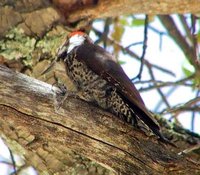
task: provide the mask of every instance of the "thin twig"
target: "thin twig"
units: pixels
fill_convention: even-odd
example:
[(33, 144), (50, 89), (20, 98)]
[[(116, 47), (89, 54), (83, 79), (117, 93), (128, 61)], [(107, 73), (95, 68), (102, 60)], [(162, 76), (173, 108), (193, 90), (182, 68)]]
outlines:
[(13, 166), (13, 163), (11, 162), (6, 161), (2, 160), (1, 162), (0, 160), (0, 164), (5, 164), (11, 166)]
[[(165, 94), (165, 97), (169, 97), (177, 88), (176, 86), (172, 86), (170, 90)], [(161, 107), (162, 103), (162, 99), (160, 99), (160, 100), (157, 104), (154, 110), (157, 111), (159, 111), (157, 110)]]
[(178, 153), (178, 155), (187, 154), (195, 150), (200, 149), (200, 143), (199, 143), (195, 145), (182, 151)]
[(186, 35), (190, 42), (191, 44), (193, 40), (193, 38), (191, 34), (190, 29), (187, 23), (185, 16), (181, 14), (182, 15), (178, 15), (178, 16), (183, 27), (185, 31)]
[(150, 29), (159, 35), (159, 48), (160, 52), (162, 49), (162, 43), (163, 35), (164, 35), (168, 36), (169, 35), (165, 32), (160, 31), (157, 29), (149, 25), (148, 28)]
[[(140, 88), (141, 93), (143, 91), (145, 91), (152, 90), (156, 88), (159, 88), (171, 86), (176, 86), (180, 85), (192, 87), (193, 85), (193, 83), (185, 83), (188, 81), (194, 78), (195, 75), (194, 74), (190, 76), (179, 80), (174, 82), (164, 82), (156, 80), (153, 82), (155, 82), (156, 82), (156, 86), (154, 85), (144, 88)], [(154, 81), (152, 80), (148, 80), (148, 81), (135, 82), (135, 84), (140, 83), (150, 83)]]
[(200, 67), (199, 55), (198, 50), (198, 44), (196, 32), (196, 23), (197, 19), (196, 16), (192, 15), (191, 14), (191, 19), (192, 25), (191, 30), (193, 39), (194, 53), (194, 58), (193, 58), (195, 63)]
[(125, 47), (126, 49), (131, 47), (134, 46), (139, 45), (144, 43), (142, 42), (135, 42), (137, 43), (133, 43)]
[(158, 15), (158, 17), (164, 26), (167, 30), (171, 38), (175, 39), (174, 40), (186, 56), (192, 65), (194, 66), (195, 70), (200, 70), (200, 65), (198, 61), (197, 63), (196, 54), (196, 48), (190, 46), (187, 42), (185, 38), (181, 33), (178, 28), (173, 19), (170, 15)]
[[(164, 103), (166, 104), (167, 108), (170, 108), (170, 105), (165, 96), (159, 87), (158, 89), (157, 87), (157, 90), (161, 97)], [(156, 83), (155, 76), (154, 75), (151, 67), (148, 67), (149, 73), (150, 75), (152, 80), (154, 80), (154, 83), (156, 87)]]
[(191, 130), (194, 131), (194, 125), (195, 119), (196, 111), (192, 111), (191, 122)]
[[(192, 111), (191, 125), (191, 130), (194, 131), (194, 125), (195, 121), (196, 111)], [(198, 90), (196, 94), (196, 98), (199, 96), (200, 92), (200, 90)]]
[(16, 164), (16, 162), (15, 162), (13, 154), (11, 150), (9, 149), (11, 148), (8, 148), (10, 155), (13, 166), (13, 174), (16, 175), (17, 175)]
[(101, 34), (101, 35), (98, 40), (95, 41), (95, 44), (97, 44), (101, 42), (103, 42), (103, 47), (106, 48), (107, 46), (107, 42), (108, 34), (110, 30), (110, 25), (112, 21), (112, 18), (107, 18), (105, 21), (104, 25), (104, 29), (102, 33)]
[[(183, 104), (176, 105), (175, 107), (170, 109), (164, 110), (161, 112), (162, 114), (171, 113), (175, 113), (180, 111), (184, 111), (190, 109), (190, 110), (192, 109), (191, 106), (193, 106), (193, 109), (198, 110), (200, 110), (200, 109), (199, 105), (195, 105), (200, 102), (200, 97), (195, 97), (197, 98), (192, 99), (187, 102)], [(188, 108), (189, 107), (191, 108)]]
[[(132, 57), (133, 57), (137, 60), (140, 60), (140, 57), (135, 53), (128, 48), (124, 47), (119, 43), (112, 39), (108, 37), (108, 41), (112, 43), (112, 44), (116, 44), (120, 48), (122, 52), (124, 52), (128, 54)], [(151, 66), (151, 67), (156, 69), (162, 72), (172, 76), (175, 76), (175, 74), (171, 71), (157, 65), (150, 63), (148, 60), (144, 59), (144, 64), (147, 66)], [(101, 36), (101, 32), (94, 28), (93, 29), (93, 30), (95, 33), (96, 34), (99, 36)]]
[(144, 59), (147, 47), (148, 33), (148, 26), (149, 20), (148, 15), (145, 15), (145, 19), (144, 34), (143, 49), (142, 55), (140, 59), (141, 61), (141, 63), (138, 75), (136, 76), (132, 79), (131, 80), (133, 81), (138, 78), (139, 80), (141, 79), (141, 75), (143, 70), (144, 63)]
[(147, 27), (156, 33), (160, 35), (164, 35), (168, 36), (168, 34), (166, 32), (160, 31), (152, 26), (150, 25)]
[[(17, 171), (17, 174), (22, 174), (24, 173), (20, 173), (25, 169), (29, 167), (29, 165), (27, 164), (25, 164), (21, 166), (17, 169), (16, 173)], [(15, 175), (13, 171), (10, 175)]]

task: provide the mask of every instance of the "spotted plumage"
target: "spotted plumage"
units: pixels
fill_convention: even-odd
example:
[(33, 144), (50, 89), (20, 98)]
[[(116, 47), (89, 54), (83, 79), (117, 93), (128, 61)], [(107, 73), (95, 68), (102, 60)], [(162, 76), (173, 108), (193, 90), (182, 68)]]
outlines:
[(82, 32), (74, 32), (69, 35), (68, 39), (59, 49), (58, 54), (58, 58), (64, 61), (66, 69), (68, 75), (75, 85), (83, 98), (87, 101), (92, 102), (97, 105), (106, 110), (111, 112), (120, 118), (129, 123), (133, 124), (137, 124), (138, 119), (147, 126), (164, 142), (169, 143), (167, 139), (162, 136), (159, 126), (152, 116), (146, 108), (144, 103), (139, 93), (133, 84), (129, 79), (120, 66), (115, 61), (112, 55), (99, 46), (94, 44), (90, 38), (86, 34)]
[(135, 120), (135, 115), (133, 115), (134, 111), (130, 108), (128, 104), (126, 104), (117, 92), (117, 88), (111, 85), (105, 80), (89, 69), (86, 65), (74, 58), (76, 58), (76, 52), (69, 52), (64, 59), (65, 64), (67, 73), (71, 80), (73, 81), (77, 88), (81, 93), (81, 97), (85, 100), (89, 102), (92, 102), (98, 105), (104, 109), (110, 111), (121, 118), (122, 119), (127, 121), (128, 122), (133, 124)]

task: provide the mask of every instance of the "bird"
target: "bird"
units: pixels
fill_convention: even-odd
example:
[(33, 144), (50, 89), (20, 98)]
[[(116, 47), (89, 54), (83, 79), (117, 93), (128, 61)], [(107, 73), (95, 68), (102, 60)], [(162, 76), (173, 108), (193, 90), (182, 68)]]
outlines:
[(153, 117), (146, 107), (145, 104), (138, 91), (132, 82), (128, 77), (120, 65), (116, 61), (115, 57), (110, 53), (100, 46), (95, 44), (89, 36), (85, 33), (81, 31), (74, 31), (69, 34), (67, 38), (64, 42), (59, 48), (57, 54), (57, 59), (62, 61), (64, 63), (67, 74), (77, 89), (82, 98), (87, 101), (97, 105), (101, 108), (112, 113), (120, 119), (136, 127), (139, 120), (146, 126), (163, 142), (168, 144), (173, 145), (167, 138), (165, 138), (161, 132), (160, 127), (156, 120)]

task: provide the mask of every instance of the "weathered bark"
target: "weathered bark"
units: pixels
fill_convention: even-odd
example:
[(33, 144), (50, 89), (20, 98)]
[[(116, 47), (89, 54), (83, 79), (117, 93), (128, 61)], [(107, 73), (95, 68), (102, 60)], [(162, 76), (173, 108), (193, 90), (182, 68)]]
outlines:
[[(96, 1), (92, 0), (83, 1), (77, 0), (55, 0), (51, 1), (45, 0), (32, 0), (26, 1), (22, 0), (14, 1), (4, 0), (0, 2), (0, 37), (4, 36), (7, 30), (11, 29), (14, 27), (18, 27), (22, 28), (27, 34), (41, 37), (48, 31), (56, 24), (60, 22), (64, 23), (65, 25), (70, 23), (77, 24), (82, 21), (85, 22), (98, 18), (113, 17), (121, 15), (130, 14), (154, 14), (189, 13), (199, 13), (199, 0), (178, 0), (174, 1), (168, 0), (151, 0), (147, 1), (143, 0), (117, 0), (113, 1), (107, 0), (100, 0)], [(71, 25), (74, 27), (77, 25)]]
[(65, 153), (70, 151), (75, 152), (96, 162), (113, 171), (113, 173), (132, 174), (199, 174), (200, 170), (199, 166), (185, 157), (176, 154), (186, 148), (187, 144), (183, 145), (176, 149), (158, 142), (155, 137), (149, 138), (143, 133), (120, 121), (114, 116), (79, 99), (75, 99), (71, 97), (68, 98), (60, 109), (56, 111), (55, 104), (55, 92), (59, 90), (54, 87), (52, 92), (52, 86), (45, 83), (13, 71), (0, 65), (0, 133), (2, 137), (14, 152), (23, 155), (27, 163), (34, 166), (40, 172), (51, 174), (57, 172), (62, 173), (67, 172), (67, 168), (66, 161), (68, 157)]

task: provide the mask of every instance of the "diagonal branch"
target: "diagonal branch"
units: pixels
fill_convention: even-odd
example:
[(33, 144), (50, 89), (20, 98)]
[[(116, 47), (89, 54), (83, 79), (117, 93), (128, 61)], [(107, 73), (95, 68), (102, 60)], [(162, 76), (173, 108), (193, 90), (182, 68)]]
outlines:
[(45, 83), (10, 70), (4, 67), (0, 66), (0, 133), (2, 137), (13, 151), (23, 155), (27, 163), (36, 167), (39, 172), (44, 173), (48, 172), (50, 174), (63, 172), (67, 173), (68, 165), (66, 162), (67, 157), (66, 152), (70, 150), (90, 159), (102, 165), (115, 173), (128, 174), (170, 174), (168, 173), (185, 174), (189, 173), (196, 174), (200, 173), (200, 168), (190, 162), (183, 156), (178, 156), (178, 152), (187, 148), (186, 142), (177, 143), (180, 149), (160, 144), (155, 137), (150, 138), (143, 133), (120, 121), (112, 115), (79, 99), (75, 99), (71, 97), (65, 102), (63, 108), (56, 111), (54, 105), (55, 101), (54, 96), (54, 92), (58, 91), (57, 87), (52, 89), (51, 85)]
[(169, 34), (174, 40), (180, 48), (183, 51), (187, 58), (194, 67), (199, 75), (200, 69), (200, 64), (198, 59), (197, 61), (196, 52), (196, 47), (194, 45), (190, 45), (186, 40), (185, 38), (178, 29), (173, 19), (170, 15), (158, 15), (159, 18), (161, 22), (167, 30)]

